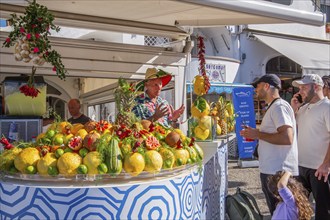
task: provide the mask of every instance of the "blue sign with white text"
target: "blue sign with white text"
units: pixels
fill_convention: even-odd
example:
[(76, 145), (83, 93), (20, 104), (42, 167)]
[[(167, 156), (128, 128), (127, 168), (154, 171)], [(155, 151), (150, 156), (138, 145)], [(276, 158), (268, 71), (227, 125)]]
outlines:
[(253, 96), (254, 94), (254, 89), (251, 85), (251, 87), (242, 87), (234, 88), (232, 93), (234, 109), (235, 109), (235, 114), (237, 115), (236, 120), (236, 135), (238, 146), (238, 153), (240, 159), (246, 158), (253, 158), (253, 153), (257, 143), (257, 141), (255, 140), (243, 138), (240, 134), (240, 130), (244, 129), (244, 124), (251, 127), (256, 128), (255, 116)]

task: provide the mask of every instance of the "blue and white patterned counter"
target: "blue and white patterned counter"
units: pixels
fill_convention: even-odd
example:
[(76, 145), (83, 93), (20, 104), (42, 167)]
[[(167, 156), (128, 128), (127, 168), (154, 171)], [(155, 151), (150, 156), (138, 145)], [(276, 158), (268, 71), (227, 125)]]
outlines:
[(27, 182), (1, 177), (0, 182), (0, 219), (118, 219), (224, 219), (225, 214), (224, 205), (224, 200), (227, 189), (227, 144), (223, 141), (198, 143), (203, 147), (205, 154), (205, 163), (202, 170), (196, 165), (169, 177), (155, 178), (148, 180), (127, 181), (126, 183), (100, 182), (94, 183), (86, 182), (79, 185), (64, 181), (45, 182), (41, 184), (36, 181)]

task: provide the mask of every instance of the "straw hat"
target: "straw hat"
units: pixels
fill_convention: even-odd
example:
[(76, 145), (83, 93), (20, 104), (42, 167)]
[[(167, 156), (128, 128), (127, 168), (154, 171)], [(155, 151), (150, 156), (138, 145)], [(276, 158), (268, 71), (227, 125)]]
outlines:
[(160, 69), (158, 70), (155, 68), (148, 68), (145, 75), (145, 79), (139, 82), (138, 82), (136, 86), (137, 90), (142, 91), (145, 89), (145, 82), (149, 80), (154, 79), (160, 78), (162, 81), (162, 87), (166, 86), (171, 80), (172, 76), (172, 75)]
[(172, 75), (160, 69), (158, 70), (155, 68), (148, 68), (145, 75), (145, 81), (144, 79), (143, 83), (147, 81), (148, 80), (160, 78), (162, 81), (162, 85), (163, 87), (167, 85), (171, 80), (172, 79)]

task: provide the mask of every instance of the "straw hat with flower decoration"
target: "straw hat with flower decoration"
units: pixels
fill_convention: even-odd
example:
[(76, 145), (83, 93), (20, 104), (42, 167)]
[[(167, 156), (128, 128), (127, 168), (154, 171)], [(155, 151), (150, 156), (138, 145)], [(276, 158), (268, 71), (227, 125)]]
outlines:
[(145, 75), (145, 79), (137, 84), (137, 88), (141, 89), (140, 90), (144, 89), (144, 85), (146, 81), (153, 79), (161, 79), (162, 81), (162, 87), (166, 86), (171, 80), (172, 79), (172, 75), (160, 69), (152, 68), (148, 68)]

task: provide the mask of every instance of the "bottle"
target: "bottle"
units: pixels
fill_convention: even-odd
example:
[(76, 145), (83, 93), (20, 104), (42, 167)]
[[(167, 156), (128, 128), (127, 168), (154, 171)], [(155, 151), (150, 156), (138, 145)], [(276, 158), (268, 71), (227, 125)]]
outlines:
[(9, 133), (8, 138), (10, 143), (11, 142), (18, 141), (18, 124), (14, 122), (12, 122), (9, 127)]

